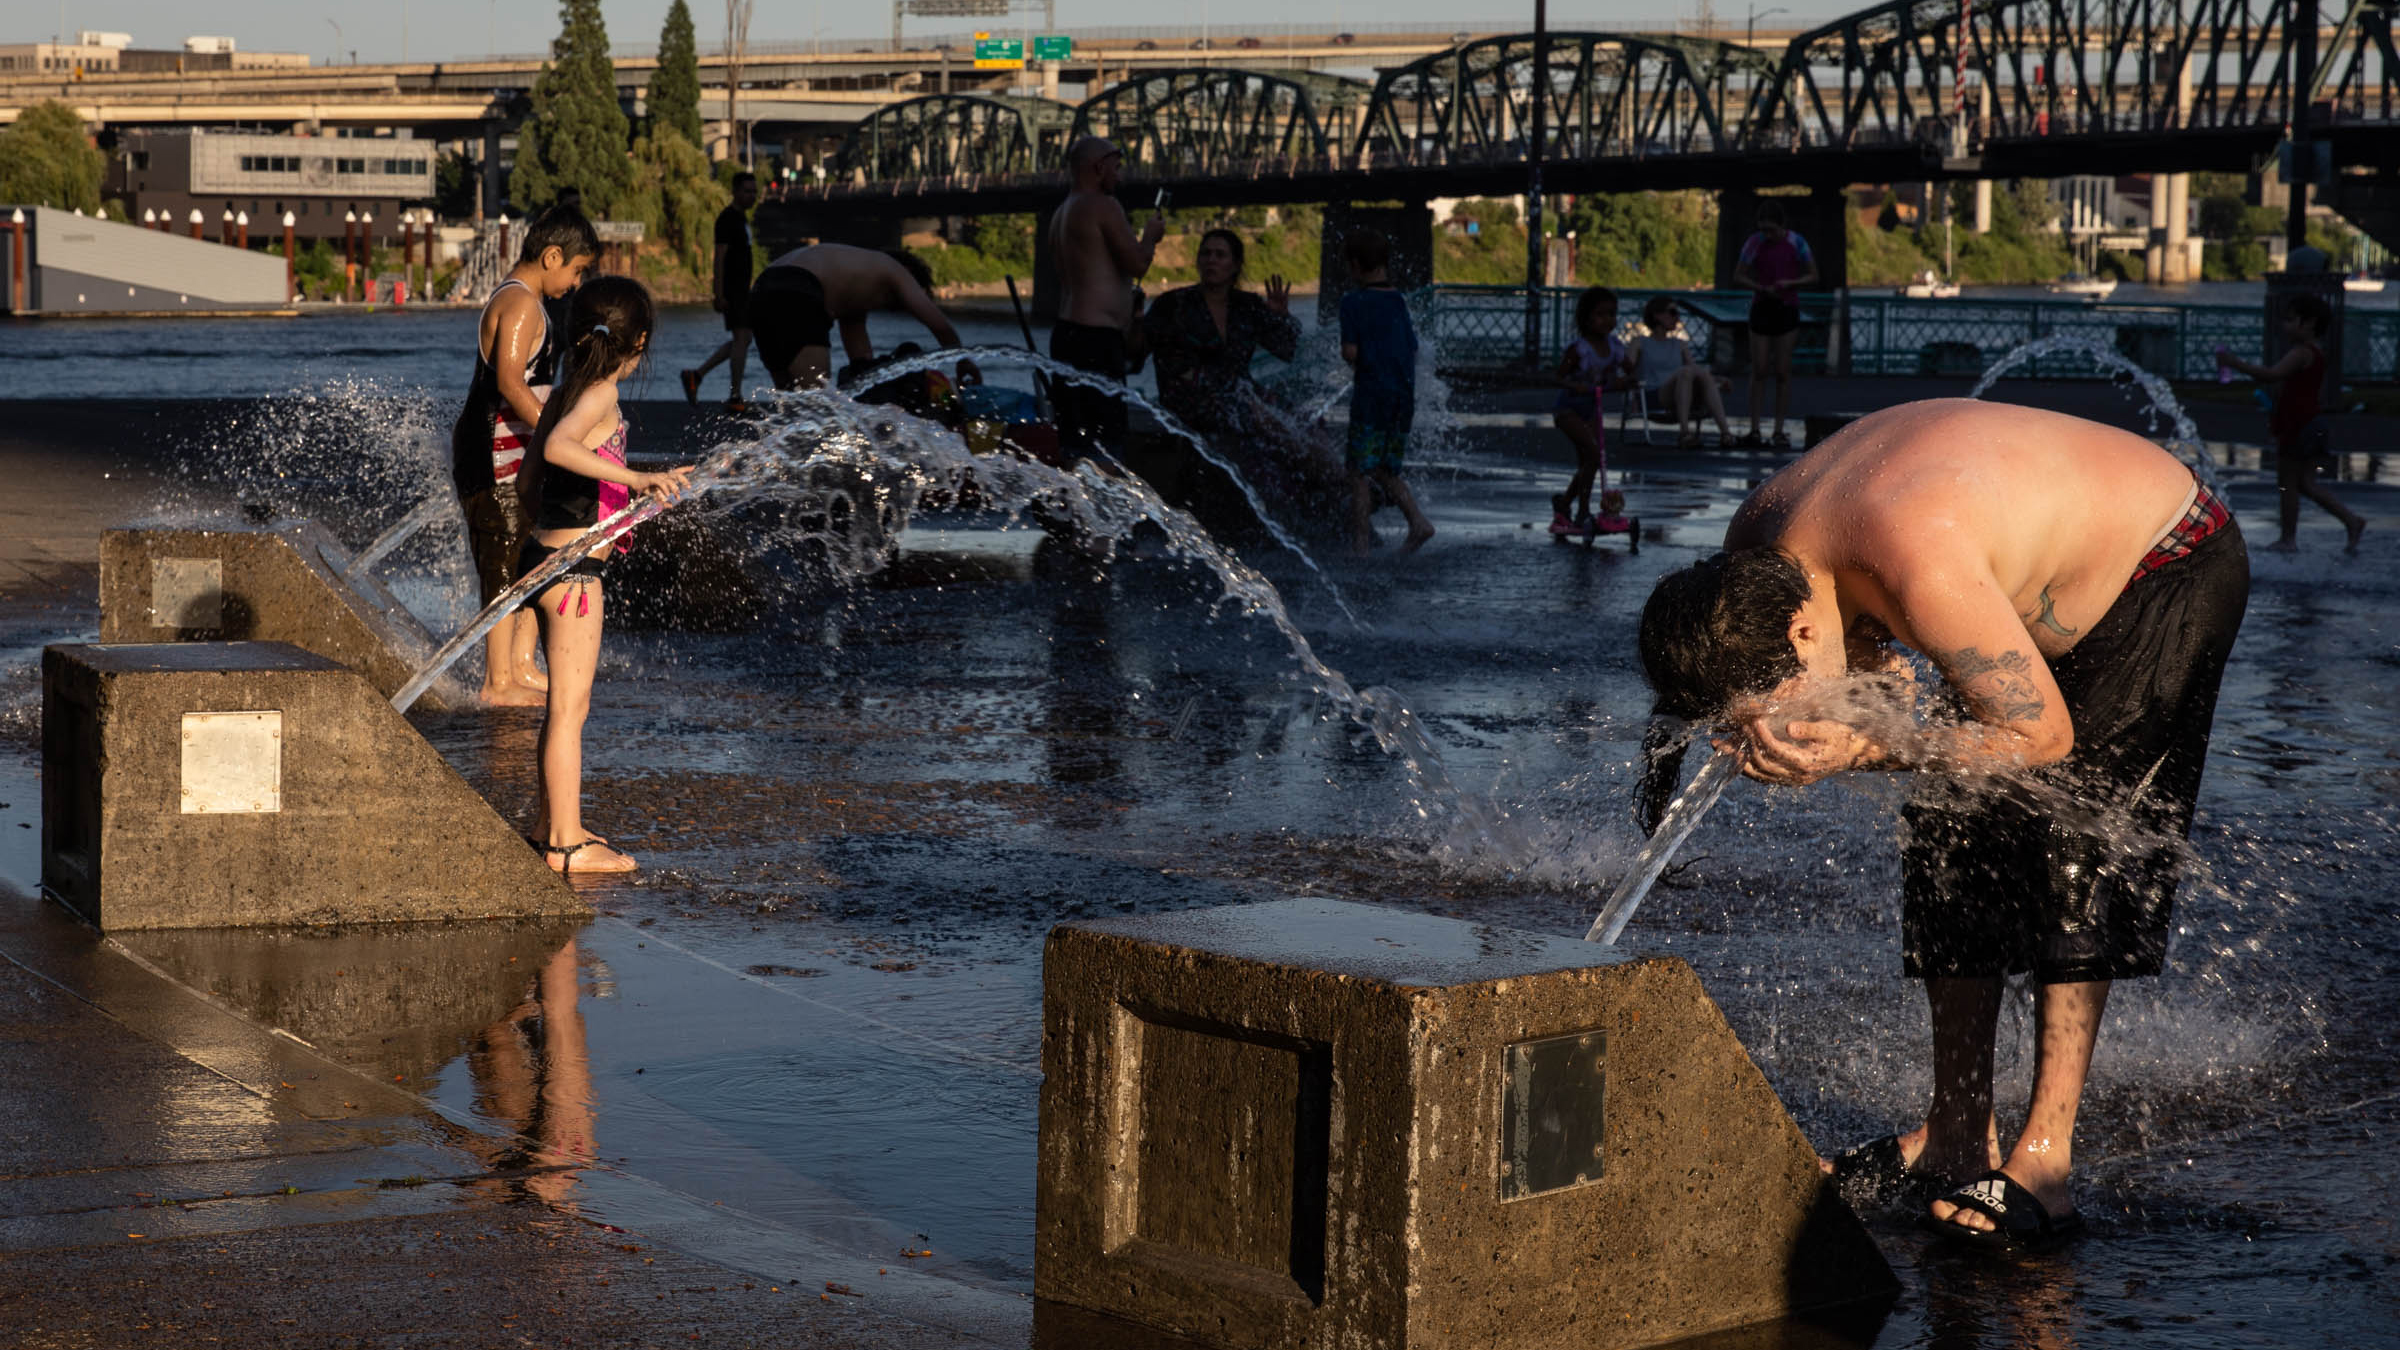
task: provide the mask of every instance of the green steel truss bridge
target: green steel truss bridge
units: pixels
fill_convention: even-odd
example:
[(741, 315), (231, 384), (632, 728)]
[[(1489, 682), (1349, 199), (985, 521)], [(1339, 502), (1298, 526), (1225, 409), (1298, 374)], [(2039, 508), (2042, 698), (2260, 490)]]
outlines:
[(1840, 185), (1855, 182), (2256, 168), (2292, 137), (2295, 110), (2308, 109), (2305, 137), (2328, 147), (2332, 164), (2389, 175), (2400, 160), (2400, 66), (2392, 0), (2100, 0), (1893, 0), (1795, 36), (1781, 52), (1689, 37), (1593, 31), (1486, 36), (1387, 70), (1371, 85), (1316, 73), (1225, 67), (1149, 70), (1104, 88), (1080, 105), (975, 94), (936, 95), (889, 107), (857, 123), (825, 184), (793, 194), (793, 204), (910, 215), (1036, 210), (1062, 191), (1064, 148), (1084, 132), (1109, 135), (1125, 149), (1129, 181), (1172, 189), (1182, 205), (1424, 199), (1521, 191), (1538, 120), (1547, 188), (1565, 192)]

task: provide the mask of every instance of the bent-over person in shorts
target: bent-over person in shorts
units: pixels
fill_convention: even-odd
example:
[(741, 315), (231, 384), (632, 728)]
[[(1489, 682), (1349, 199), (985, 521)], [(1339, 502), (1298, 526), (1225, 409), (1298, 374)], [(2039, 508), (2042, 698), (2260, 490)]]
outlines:
[[(2132, 434), (2052, 412), (1952, 398), (1902, 405), (1862, 418), (1768, 479), (1735, 514), (1722, 552), (1660, 581), (1643, 613), (1639, 647), (1662, 714), (1715, 725), (1755, 780), (1798, 787), (1850, 769), (1917, 770), (1903, 843), (1904, 971), (1926, 983), (1934, 1043), (1933, 1096), (1921, 1125), (1843, 1153), (1833, 1170), (1882, 1194), (1935, 1193), (1925, 1216), (1945, 1236), (1981, 1247), (2038, 1248), (2080, 1231), (2069, 1187), (2075, 1117), (2112, 981), (2157, 975), (2166, 955), (2173, 893), (2197, 795), (2221, 676), (2246, 608), (2250, 572), (2242, 535), (2224, 504), (2171, 454)], [(2005, 976), (2029, 972), (2037, 986), (2035, 1074), (2023, 1131), (2004, 1151), (1993, 1114), (1993, 1045)], [(1955, 716), (1911, 720), (1914, 687), (1900, 645), (1931, 661), (1944, 683), (1933, 695)]]
[[(847, 360), (855, 364), (869, 362), (875, 354), (866, 326), (867, 314), (890, 308), (907, 312), (924, 325), (944, 349), (962, 346), (957, 330), (931, 298), (933, 279), (924, 261), (903, 247), (882, 251), (835, 243), (821, 243), (793, 250), (773, 260), (752, 285), (748, 316), (763, 366), (779, 390), (824, 384), (830, 371), (832, 333), (838, 326)], [(972, 364), (962, 360), (958, 369), (962, 384), (978, 378)]]

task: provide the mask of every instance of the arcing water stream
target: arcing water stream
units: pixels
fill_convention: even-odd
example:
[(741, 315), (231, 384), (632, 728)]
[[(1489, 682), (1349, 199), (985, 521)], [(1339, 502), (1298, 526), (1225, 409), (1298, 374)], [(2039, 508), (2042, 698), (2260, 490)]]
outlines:
[[(770, 497), (827, 469), (856, 474), (860, 491), (907, 505), (928, 488), (955, 494), (970, 484), (988, 508), (1016, 515), (1039, 502), (1069, 512), (1075, 532), (1114, 551), (1142, 521), (1159, 526), (1172, 553), (1208, 567), (1240, 613), (1265, 618), (1286, 640), (1304, 680), (1402, 762), (1416, 787), (1415, 807), (1423, 817), (1449, 815), (1498, 856), (1521, 856), (1523, 845), (1507, 815), (1492, 802), (1473, 800), (1453, 783), (1436, 748), (1395, 691), (1377, 686), (1362, 690), (1317, 657), (1269, 579), (1216, 544), (1191, 516), (1167, 504), (1140, 478), (1083, 461), (1070, 472), (1007, 454), (979, 456), (968, 451), (956, 432), (888, 407), (860, 404), (836, 392), (807, 392), (783, 398), (772, 430), (755, 444), (722, 447), (696, 468), (686, 495), (695, 498)], [(521, 578), (439, 649), (391, 699), (404, 712), (446, 668), (500, 621), (584, 556), (655, 516), (670, 503), (649, 497), (618, 510)], [(886, 377), (920, 367), (904, 362), (886, 368)], [(993, 348), (987, 357), (1016, 359), (1020, 354)], [(827, 551), (838, 563), (848, 551), (836, 547)]]

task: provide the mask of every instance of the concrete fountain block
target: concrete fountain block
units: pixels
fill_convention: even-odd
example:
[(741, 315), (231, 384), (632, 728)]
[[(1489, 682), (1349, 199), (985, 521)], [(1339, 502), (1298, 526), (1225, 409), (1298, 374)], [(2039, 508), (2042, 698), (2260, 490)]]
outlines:
[(1059, 926), (1047, 940), (1036, 1247), (1037, 1345), (1107, 1344), (1091, 1314), (1169, 1333), (1177, 1344), (1213, 1347), (1637, 1347), (1788, 1316), (1887, 1303), (1898, 1285), (1861, 1224), (1834, 1194), (1812, 1150), (1685, 962), (1629, 956), (1585, 943), (1369, 906), (1311, 899)]
[(588, 907), (358, 672), (283, 642), (52, 646), (43, 653), (43, 885), (103, 930), (384, 922), (590, 913)]
[[(401, 688), (439, 645), (376, 577), (365, 571), (344, 575), (351, 556), (322, 526), (307, 520), (286, 520), (254, 529), (134, 529), (103, 532), (100, 569), (101, 643), (112, 644), (196, 641), (285, 641), (355, 669), (387, 697)], [(417, 704), (432, 711), (455, 710), (467, 701), (454, 686), (439, 680)]]

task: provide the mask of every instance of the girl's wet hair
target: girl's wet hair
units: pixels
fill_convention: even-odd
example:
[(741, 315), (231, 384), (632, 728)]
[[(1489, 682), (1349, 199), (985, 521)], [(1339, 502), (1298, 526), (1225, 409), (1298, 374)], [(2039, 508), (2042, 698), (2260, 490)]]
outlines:
[(1645, 606), (1639, 624), (1638, 651), (1656, 699), (1654, 712), (1696, 722), (1716, 719), (1739, 696), (1768, 692), (1803, 670), (1788, 628), (1811, 592), (1806, 572), (1792, 555), (1770, 546), (1719, 553), (1660, 579)]
[(1234, 267), (1232, 281), (1237, 285), (1241, 280), (1245, 264), (1246, 250), (1241, 237), (1230, 229), (1219, 227), (1206, 231), (1200, 240), (1203, 246), (1211, 240), (1222, 240), (1230, 251)]
[(645, 350), (655, 322), (655, 306), (647, 289), (631, 278), (609, 275), (586, 281), (573, 292), (555, 384), (544, 405), (543, 413), (521, 463), (517, 483), (520, 512), (527, 523), (537, 518), (545, 463), (542, 448), (562, 417), (587, 390), (605, 380)]
[(1604, 286), (1596, 286), (1585, 289), (1578, 297), (1575, 309), (1575, 326), (1579, 336), (1588, 332), (1594, 311), (1604, 305), (1613, 309), (1618, 305), (1618, 297), (1614, 291)]

